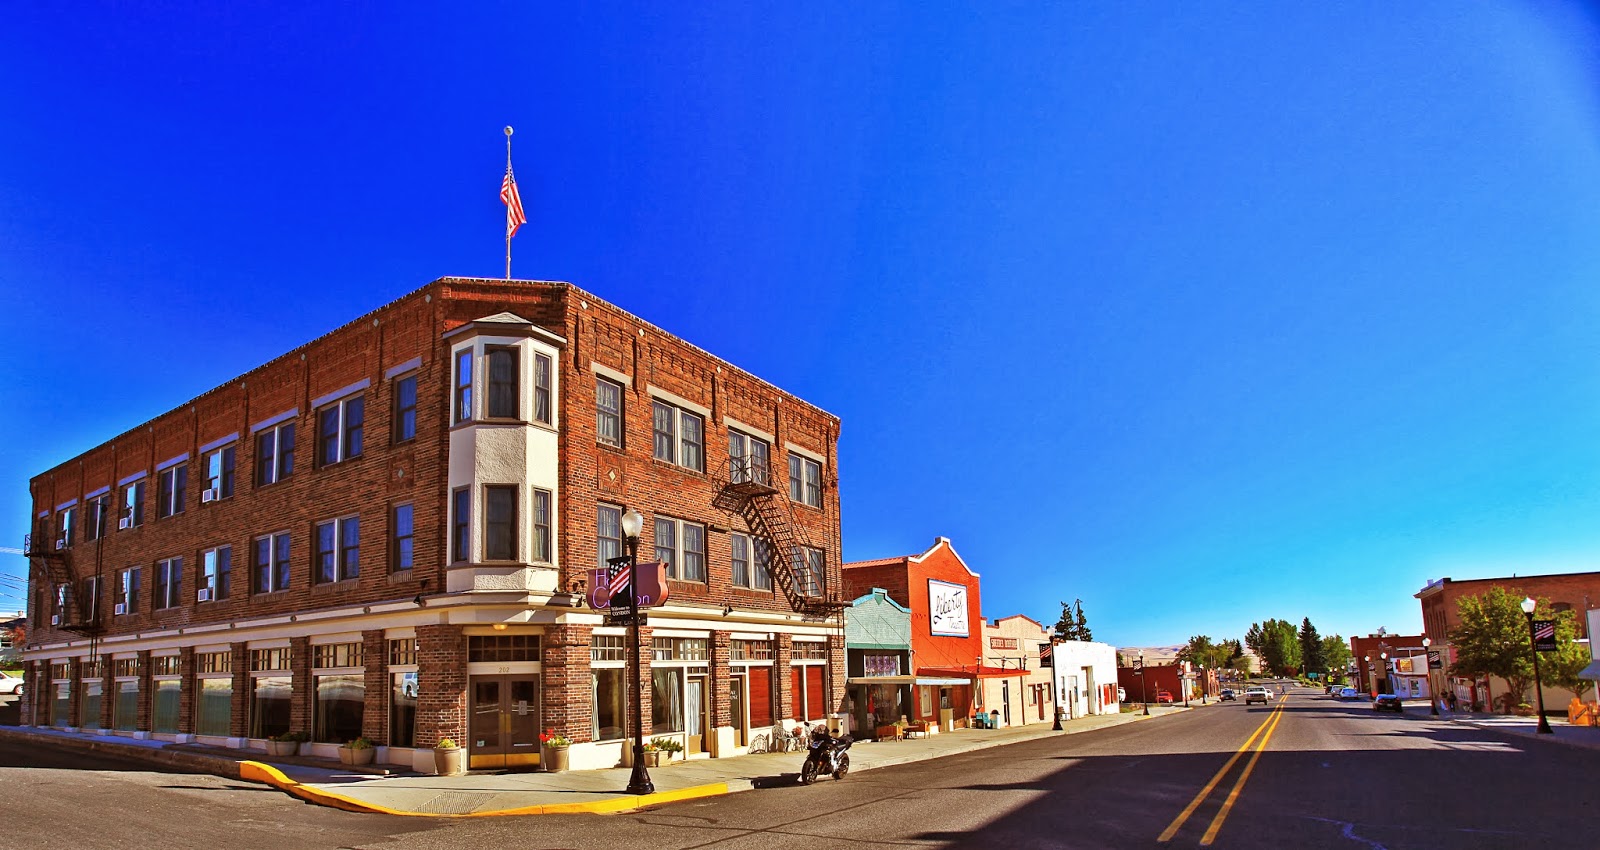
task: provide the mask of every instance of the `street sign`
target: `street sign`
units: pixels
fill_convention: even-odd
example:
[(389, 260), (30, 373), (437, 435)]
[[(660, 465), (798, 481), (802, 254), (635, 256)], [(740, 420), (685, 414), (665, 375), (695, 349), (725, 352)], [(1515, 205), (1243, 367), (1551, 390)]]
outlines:
[[(603, 625), (612, 627), (619, 626), (630, 626), (634, 624), (631, 613), (625, 610), (619, 609), (614, 613), (609, 612), (604, 615)], [(643, 610), (638, 613), (638, 625), (642, 627), (648, 625), (648, 615)]]
[[(639, 563), (634, 568), (634, 587), (639, 608), (653, 607), (664, 603), (668, 596), (668, 586), (665, 562)], [(613, 599), (608, 591), (609, 571), (603, 567), (590, 572), (588, 598), (589, 606), (599, 611), (613, 607)], [(625, 590), (617, 595), (618, 608), (626, 607), (628, 601)]]
[(1429, 669), (1437, 670), (1442, 669), (1442, 652), (1431, 650), (1427, 652)]

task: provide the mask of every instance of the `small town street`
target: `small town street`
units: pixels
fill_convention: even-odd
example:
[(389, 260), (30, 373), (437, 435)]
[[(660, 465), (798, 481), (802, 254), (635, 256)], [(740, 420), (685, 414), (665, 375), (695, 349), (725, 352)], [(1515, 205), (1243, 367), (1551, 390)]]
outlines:
[[(1420, 705), (1403, 717), (1373, 712), (1366, 702), (1340, 703), (1304, 688), (1266, 707), (1230, 703), (1116, 727), (869, 771), (800, 788), (789, 775), (771, 777), (754, 791), (663, 806), (632, 814), (436, 819), (354, 814), (311, 806), (262, 786), (209, 776), (171, 773), (90, 754), (0, 745), (0, 780), (19, 790), (2, 847), (73, 850), (160, 845), (169, 848), (435, 848), (513, 844), (533, 848), (807, 848), (819, 846), (1009, 847), (1195, 847), (1210, 837), (1216, 847), (1490, 848), (1569, 845), (1590, 833), (1599, 813), (1590, 777), (1595, 751), (1428, 718)], [(22, 837), (44, 823), (52, 825), (43, 835)]]

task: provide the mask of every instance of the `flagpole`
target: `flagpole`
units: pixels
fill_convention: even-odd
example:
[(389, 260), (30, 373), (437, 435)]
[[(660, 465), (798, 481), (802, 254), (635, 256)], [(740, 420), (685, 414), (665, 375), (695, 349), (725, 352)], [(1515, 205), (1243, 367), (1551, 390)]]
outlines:
[[(512, 210), (508, 204), (507, 209), (506, 244), (506, 281), (511, 280), (511, 245), (512, 231), (510, 225)], [(511, 137), (514, 129), (508, 125), (503, 129), (506, 137), (507, 168), (509, 173), (511, 167)]]

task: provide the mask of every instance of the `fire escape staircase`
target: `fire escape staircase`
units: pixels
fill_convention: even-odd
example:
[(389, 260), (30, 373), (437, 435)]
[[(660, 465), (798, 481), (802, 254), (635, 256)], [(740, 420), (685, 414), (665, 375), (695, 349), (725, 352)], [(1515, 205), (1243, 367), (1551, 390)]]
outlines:
[(826, 593), (822, 575), (815, 574), (807, 565), (797, 569), (790, 558), (794, 546), (812, 547), (803, 527), (794, 522), (790, 506), (771, 483), (771, 475), (764, 458), (745, 456), (728, 459), (728, 478), (711, 504), (719, 510), (741, 516), (752, 533), (766, 541), (764, 566), (776, 586), (787, 598), (793, 610), (809, 618), (826, 619), (836, 617), (848, 604)]
[[(94, 638), (104, 633), (104, 626), (99, 615), (97, 600), (90, 600), (86, 606), (78, 599), (81, 587), (69, 562), (69, 550), (52, 548), (53, 541), (47, 535), (40, 539), (35, 539), (36, 535), (24, 535), (24, 552), (29, 561), (34, 578), (33, 587), (48, 589), (50, 602), (49, 624), (56, 629)], [(46, 612), (36, 612), (43, 618)]]

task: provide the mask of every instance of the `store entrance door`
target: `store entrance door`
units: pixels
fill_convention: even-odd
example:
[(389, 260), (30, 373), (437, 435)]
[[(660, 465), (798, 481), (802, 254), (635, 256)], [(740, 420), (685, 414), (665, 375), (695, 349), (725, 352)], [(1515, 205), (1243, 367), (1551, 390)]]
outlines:
[(744, 747), (748, 745), (749, 735), (749, 723), (748, 712), (745, 705), (745, 692), (746, 678), (741, 675), (735, 675), (730, 678), (729, 700), (731, 716), (735, 739), (734, 744), (739, 747)]
[(472, 676), (470, 682), (470, 703), (468, 769), (504, 769), (536, 766), (540, 762), (539, 733), (539, 681), (536, 675), (510, 675), (506, 676)]

